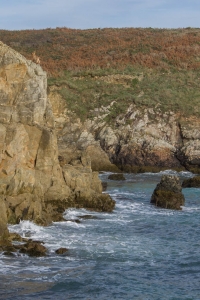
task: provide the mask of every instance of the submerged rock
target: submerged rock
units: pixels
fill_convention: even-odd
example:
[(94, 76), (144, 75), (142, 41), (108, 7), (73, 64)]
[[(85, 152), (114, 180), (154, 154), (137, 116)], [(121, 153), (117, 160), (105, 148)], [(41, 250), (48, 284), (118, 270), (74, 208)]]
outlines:
[(200, 188), (200, 176), (195, 176), (195, 177), (187, 179), (184, 180), (182, 184), (182, 187), (185, 188), (192, 188), (190, 187)]
[(45, 248), (42, 244), (42, 242), (34, 241), (30, 241), (28, 242), (21, 247), (20, 252), (21, 253), (22, 253), (26, 254), (30, 256), (34, 256), (38, 257), (41, 256), (45, 256), (47, 251), (46, 246)]
[(96, 216), (92, 215), (83, 215), (81, 216), (82, 215), (78, 216), (79, 218), (84, 219), (100, 219)]
[(58, 254), (61, 255), (67, 252), (69, 250), (66, 248), (61, 248), (63, 247), (60, 248), (55, 251), (57, 255)]
[(152, 195), (151, 199), (151, 203), (159, 207), (168, 209), (172, 209), (181, 210), (181, 206), (184, 205), (185, 199), (183, 193), (182, 195), (182, 190), (180, 180), (177, 176), (167, 175), (163, 175), (160, 182), (156, 187)]
[(113, 180), (120, 180), (118, 181), (122, 180), (125, 180), (125, 178), (123, 174), (122, 173), (119, 173), (115, 174), (110, 174), (108, 177), (108, 179)]

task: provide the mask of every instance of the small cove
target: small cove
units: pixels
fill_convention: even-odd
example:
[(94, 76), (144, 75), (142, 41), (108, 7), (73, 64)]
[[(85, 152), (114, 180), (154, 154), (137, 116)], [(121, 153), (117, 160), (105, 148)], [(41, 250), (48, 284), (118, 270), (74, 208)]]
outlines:
[[(199, 239), (200, 233), (199, 223), (200, 203), (200, 189), (183, 189), (186, 201), (182, 211), (177, 211), (160, 209), (150, 205), (150, 197), (163, 172), (155, 174), (150, 173), (140, 174), (125, 174), (126, 181), (112, 181), (107, 179), (108, 173), (101, 174), (100, 178), (108, 183), (107, 191), (116, 202), (116, 207), (113, 213), (105, 213), (89, 212), (83, 209), (70, 209), (65, 212), (65, 218), (72, 221), (65, 222), (57, 222), (47, 227), (40, 227), (28, 221), (24, 221), (17, 225), (9, 227), (10, 231), (14, 231), (26, 237), (43, 241), (48, 249), (48, 257), (32, 258), (25, 255), (10, 257), (1, 255), (0, 286), (0, 299), (61, 299), (136, 299), (144, 300), (169, 299), (200, 299), (200, 253), (199, 249), (200, 245)], [(65, 247), (70, 250), (64, 255), (56, 255), (54, 251), (60, 247)], [(178, 173), (181, 178), (191, 177), (191, 173)], [(85, 215), (91, 215), (91, 218), (84, 218)], [(165, 172), (172, 174), (175, 172), (167, 171)], [(79, 223), (73, 221), (79, 219)]]

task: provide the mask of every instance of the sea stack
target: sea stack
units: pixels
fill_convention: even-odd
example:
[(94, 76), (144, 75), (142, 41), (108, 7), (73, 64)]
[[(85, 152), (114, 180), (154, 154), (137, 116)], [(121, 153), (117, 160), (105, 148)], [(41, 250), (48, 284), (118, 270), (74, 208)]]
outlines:
[(151, 203), (159, 207), (169, 209), (182, 210), (181, 206), (184, 205), (185, 199), (183, 194), (182, 193), (182, 189), (180, 180), (177, 176), (167, 175), (163, 175), (160, 182), (156, 187), (152, 195), (151, 199)]

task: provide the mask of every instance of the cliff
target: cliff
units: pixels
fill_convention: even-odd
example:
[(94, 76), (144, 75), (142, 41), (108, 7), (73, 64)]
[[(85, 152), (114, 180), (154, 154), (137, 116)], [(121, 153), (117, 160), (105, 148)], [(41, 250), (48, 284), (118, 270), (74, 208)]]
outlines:
[(75, 166), (80, 163), (82, 153), (89, 155), (93, 170), (107, 170), (116, 171), (120, 169), (126, 171), (157, 171), (163, 168), (174, 168), (191, 170), (195, 172), (200, 172), (200, 144), (199, 135), (200, 113), (199, 82), (200, 55), (199, 54), (200, 32), (198, 28), (169, 29), (137, 28), (113, 28), (82, 30), (75, 30), (67, 28), (60, 28), (52, 29), (48, 28), (43, 30), (5, 31), (0, 31), (0, 38), (30, 59), (32, 51), (36, 51), (40, 58), (41, 64), (48, 74), (48, 84), (49, 98), (52, 105), (58, 142), (60, 165), (69, 164)]
[[(71, 111), (67, 102), (60, 93), (61, 87), (51, 86), (49, 89), (49, 98), (52, 104), (52, 108), (55, 118), (55, 126), (58, 138), (59, 156), (61, 161), (74, 164), (80, 151), (84, 151), (90, 156), (92, 169), (98, 171), (104, 170), (117, 172), (120, 169), (127, 172), (158, 171), (162, 169), (172, 168), (182, 170), (186, 169), (196, 172), (200, 172), (200, 137), (199, 132), (200, 118), (189, 116), (188, 118), (180, 116), (180, 114), (170, 111), (164, 112), (158, 107), (147, 108), (139, 107), (134, 104), (130, 104), (124, 112), (120, 112), (113, 117), (113, 109), (115, 102), (113, 101), (110, 105), (92, 109), (90, 113), (93, 117), (82, 121)], [(111, 118), (112, 122), (108, 122)]]
[(39, 224), (45, 225), (54, 220), (61, 220), (64, 209), (71, 206), (82, 207), (87, 207), (93, 209), (111, 211), (114, 206), (114, 202), (108, 195), (102, 194), (101, 182), (98, 178), (98, 173), (92, 172), (90, 165), (90, 160), (85, 152), (80, 152), (75, 166), (63, 164), (63, 168), (59, 165), (58, 156), (57, 138), (54, 126), (54, 118), (50, 103), (47, 97), (47, 76), (40, 66), (26, 59), (21, 55), (2, 43), (0, 41), (0, 187), (0, 214), (1, 218), (0, 225), (0, 236), (3, 241), (8, 235), (6, 223), (16, 223), (20, 220), (27, 219), (32, 220)]

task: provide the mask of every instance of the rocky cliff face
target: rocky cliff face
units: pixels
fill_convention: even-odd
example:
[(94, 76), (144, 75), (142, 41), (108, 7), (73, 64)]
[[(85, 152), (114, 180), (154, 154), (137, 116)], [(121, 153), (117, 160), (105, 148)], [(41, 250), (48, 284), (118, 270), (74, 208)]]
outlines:
[(109, 107), (103, 107), (99, 110), (94, 110), (93, 114), (94, 118), (83, 123), (78, 119), (68, 110), (66, 101), (59, 95), (58, 88), (51, 87), (49, 95), (56, 121), (56, 128), (58, 136), (58, 140), (60, 159), (64, 161), (67, 159), (75, 162), (79, 152), (84, 150), (90, 157), (93, 170), (104, 170), (117, 171), (117, 167), (125, 171), (133, 171), (158, 170), (162, 168), (173, 168), (182, 169), (186, 168), (198, 172), (200, 169), (200, 136), (199, 129), (200, 121), (196, 118), (184, 119), (170, 111), (164, 113), (158, 108), (147, 109), (137, 108), (134, 104), (129, 107), (125, 114), (120, 114), (110, 123), (104, 120), (111, 114), (113, 102)]
[(54, 128), (54, 119), (51, 107), (47, 97), (47, 81), (46, 74), (39, 65), (27, 60), (18, 53), (0, 42), (0, 214), (1, 218), (0, 225), (0, 236), (3, 240), (8, 234), (6, 223), (15, 223), (22, 219), (29, 219), (41, 224), (48, 224), (51, 220), (55, 220), (61, 217), (60, 213), (66, 208), (70, 206), (84, 206), (101, 210), (112, 210), (114, 203), (109, 196), (101, 194), (101, 184), (96, 173), (92, 173), (90, 166), (90, 161), (85, 153), (80, 152), (74, 168), (72, 165), (67, 166), (68, 161), (63, 164), (64, 169), (61, 168), (58, 159), (57, 137)]

